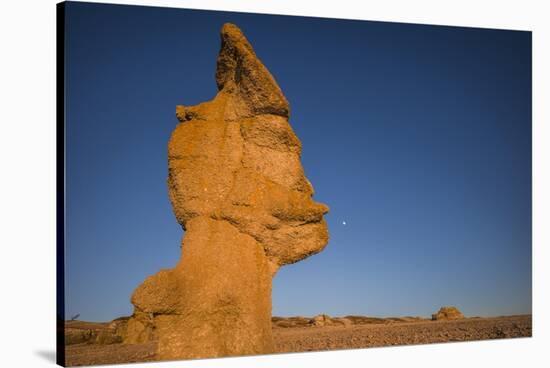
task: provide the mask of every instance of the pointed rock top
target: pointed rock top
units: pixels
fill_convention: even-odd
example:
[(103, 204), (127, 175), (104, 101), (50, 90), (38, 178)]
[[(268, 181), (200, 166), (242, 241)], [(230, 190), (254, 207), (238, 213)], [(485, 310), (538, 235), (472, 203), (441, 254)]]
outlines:
[(226, 23), (222, 26), (221, 33), (222, 40), (225, 40), (234, 44), (238, 44), (245, 48), (254, 54), (253, 48), (252, 47), (240, 29), (235, 25), (231, 23)]
[(271, 114), (289, 117), (289, 105), (274, 78), (256, 55), (252, 47), (240, 29), (235, 24), (225, 23), (221, 30), (221, 48), (217, 60), (216, 81), (219, 90), (233, 95), (242, 101), (248, 108), (250, 115)]

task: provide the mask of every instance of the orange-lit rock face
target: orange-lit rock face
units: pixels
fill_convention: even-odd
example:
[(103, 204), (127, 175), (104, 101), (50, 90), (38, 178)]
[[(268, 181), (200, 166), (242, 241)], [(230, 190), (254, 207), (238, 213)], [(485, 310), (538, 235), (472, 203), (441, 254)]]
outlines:
[(134, 293), (132, 302), (136, 308), (127, 342), (138, 342), (158, 335), (160, 357), (168, 359), (268, 353), (272, 351), (271, 322), (271, 279), (280, 266), (296, 262), (322, 250), (328, 241), (328, 232), (323, 216), (329, 208), (312, 200), (313, 188), (305, 176), (300, 160), (301, 144), (288, 122), (289, 106), (275, 80), (256, 56), (251, 46), (236, 26), (227, 23), (221, 31), (222, 44), (218, 60), (216, 78), (219, 91), (213, 100), (194, 106), (177, 106), (176, 115), (180, 122), (172, 134), (168, 147), (169, 176), (168, 181), (170, 198), (176, 218), (186, 231), (182, 247), (182, 257), (175, 269), (162, 271), (146, 280)]
[[(226, 121), (205, 113), (204, 120), (192, 120), (181, 123), (173, 133), (169, 146), (169, 184), (172, 203), (178, 221), (185, 227), (189, 220), (201, 216), (226, 221), (241, 232), (254, 238), (263, 248), (274, 270), (282, 265), (298, 261), (321, 250), (328, 240), (326, 225), (322, 218), (329, 208), (312, 200), (313, 189), (304, 174), (300, 161), (300, 143), (285, 118), (277, 115), (261, 115), (233, 121)], [(213, 100), (211, 109), (215, 111), (223, 110), (222, 102)]]

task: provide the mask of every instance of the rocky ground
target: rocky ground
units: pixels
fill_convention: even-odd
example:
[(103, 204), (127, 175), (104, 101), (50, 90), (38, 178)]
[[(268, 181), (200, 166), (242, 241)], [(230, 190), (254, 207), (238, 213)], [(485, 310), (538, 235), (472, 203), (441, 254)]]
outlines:
[(376, 347), (386, 346), (434, 343), (520, 337), (528, 337), (532, 335), (531, 316), (511, 316), (509, 317), (485, 318), (469, 318), (451, 321), (432, 321), (424, 320), (413, 322), (394, 322), (387, 324), (376, 324), (354, 325), (350, 327), (334, 326), (326, 326), (319, 328), (305, 328), (275, 329), (274, 334), (277, 352), (295, 352)]
[[(364, 348), (398, 345), (420, 344), (521, 337), (530, 337), (532, 333), (532, 319), (530, 315), (488, 318), (467, 318), (455, 320), (430, 320), (412, 317), (382, 319), (357, 316), (349, 316), (342, 318), (331, 318), (327, 316), (318, 316), (314, 318), (298, 317), (285, 318), (273, 317), (273, 330), (276, 349), (278, 353)], [(130, 345), (118, 343), (116, 339), (104, 339), (95, 337), (87, 342), (76, 342), (66, 347), (66, 363), (70, 366), (155, 361), (156, 342)], [(95, 325), (98, 332), (87, 332), (83, 334), (94, 336), (105, 335), (105, 330), (109, 328), (109, 324), (93, 324), (82, 322), (75, 322), (67, 325), (73, 334), (78, 329), (88, 331)]]
[(126, 344), (118, 343), (109, 345), (93, 344), (84, 343), (80, 344), (70, 345), (66, 347), (66, 366), (83, 366), (105, 364), (119, 364), (124, 363), (147, 362), (157, 360), (155, 356), (157, 342), (150, 342), (142, 344)]

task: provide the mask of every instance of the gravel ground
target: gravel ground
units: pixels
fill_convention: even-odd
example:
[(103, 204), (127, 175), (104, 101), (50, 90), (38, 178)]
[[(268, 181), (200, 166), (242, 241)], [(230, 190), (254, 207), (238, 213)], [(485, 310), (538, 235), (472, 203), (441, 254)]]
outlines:
[[(397, 322), (382, 324), (372, 324), (343, 326), (273, 328), (276, 351), (280, 353), (362, 348), (401, 345), (420, 344), (521, 337), (532, 337), (532, 319), (529, 315), (488, 318), (470, 318), (454, 321), (435, 321)], [(68, 366), (125, 363), (155, 361), (156, 341), (145, 344), (133, 345), (115, 344), (109, 345), (87, 344), (79, 344), (67, 346), (66, 351), (66, 362)]]
[(84, 344), (70, 345), (66, 347), (66, 366), (73, 366), (128, 363), (155, 361), (156, 341), (144, 344), (129, 345), (121, 344), (104, 345), (94, 344)]
[(513, 316), (511, 317), (483, 318), (471, 318), (454, 321), (428, 321), (405, 323), (363, 325), (347, 327), (339, 326), (329, 326), (318, 328), (304, 328), (274, 329), (274, 335), (277, 352), (295, 352), (376, 347), (398, 345), (422, 344), (458, 341), (465, 341), (532, 336), (531, 316)]

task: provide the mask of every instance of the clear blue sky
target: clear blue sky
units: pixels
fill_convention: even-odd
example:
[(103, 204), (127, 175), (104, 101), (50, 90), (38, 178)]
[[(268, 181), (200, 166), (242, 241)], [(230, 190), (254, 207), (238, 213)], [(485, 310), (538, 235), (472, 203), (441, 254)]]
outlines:
[(531, 313), (531, 32), (526, 32), (184, 10), (161, 8), (69, 3), (67, 7), (67, 170), (66, 315), (80, 313), (83, 320), (100, 321), (131, 314), (130, 294), (145, 278), (161, 269), (176, 266), (182, 232), (171, 210), (167, 190), (167, 142), (176, 124), (175, 105), (191, 105), (212, 99), (216, 92), (215, 65), (220, 43), (219, 30), (224, 22), (234, 22), (243, 30), (259, 56), (274, 75), (291, 104), (291, 124), (303, 144), (303, 166), (316, 191), (315, 199), (331, 206), (327, 218), (331, 240), (323, 252), (304, 261), (282, 268), (273, 281), (273, 315), (356, 314), (380, 316), (416, 315), (427, 316), (443, 305), (457, 305), (467, 316)]

